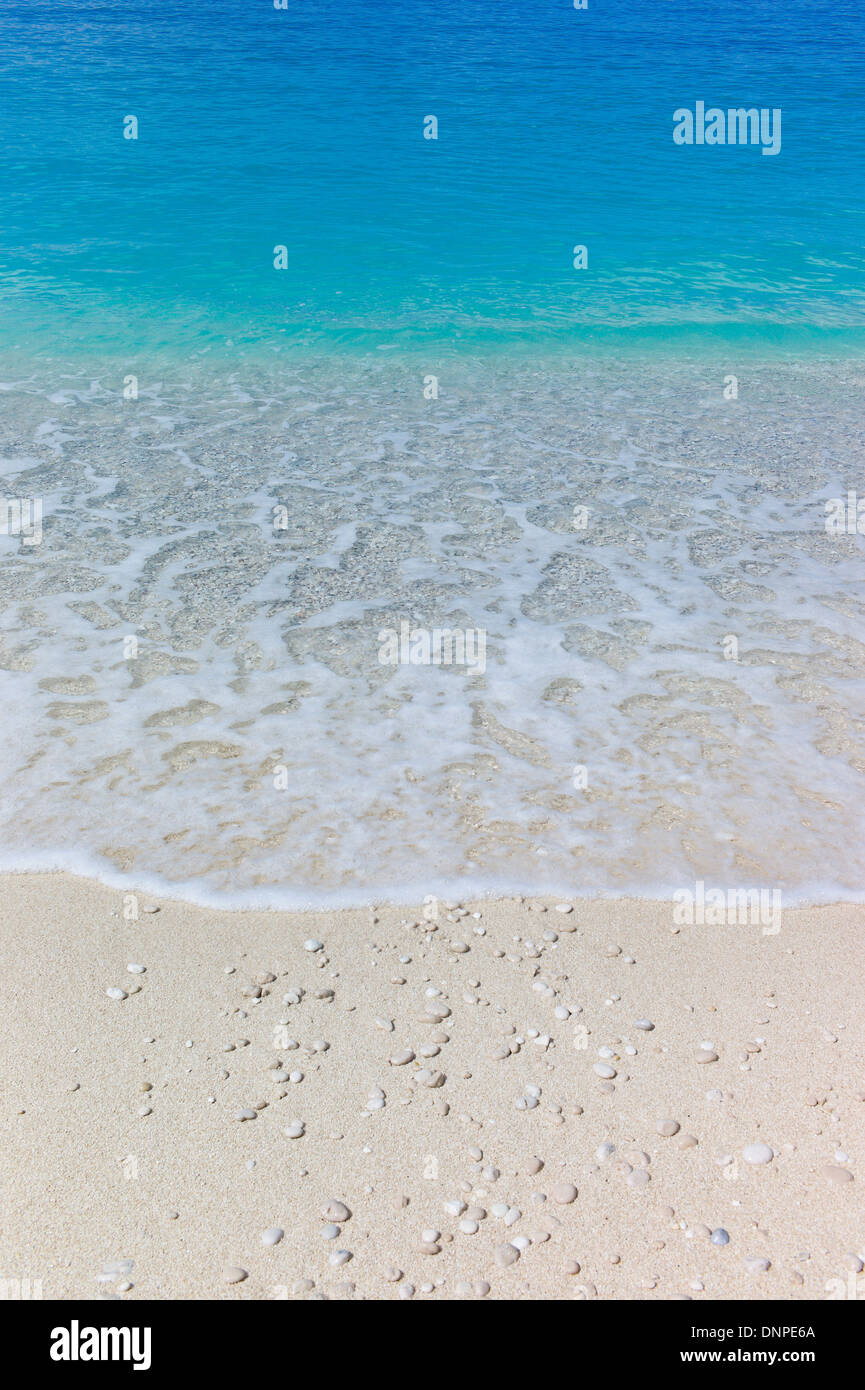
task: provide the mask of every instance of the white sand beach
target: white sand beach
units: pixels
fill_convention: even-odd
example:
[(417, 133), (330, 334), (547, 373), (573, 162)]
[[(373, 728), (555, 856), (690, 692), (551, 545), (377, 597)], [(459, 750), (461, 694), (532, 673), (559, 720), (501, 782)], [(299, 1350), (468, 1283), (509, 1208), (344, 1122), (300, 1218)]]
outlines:
[(857, 989), (865, 962), (865, 908), (853, 905), (790, 910), (774, 934), (756, 926), (674, 926), (671, 904), (631, 901), (510, 900), (437, 906), (437, 921), (400, 906), (327, 913), (217, 911), (113, 889), (63, 874), (5, 875), (0, 886), (3, 952), (4, 1212), (0, 1276), (30, 1283), (46, 1298), (197, 1299), (816, 1299), (851, 1296), (865, 1259), (865, 1035)]

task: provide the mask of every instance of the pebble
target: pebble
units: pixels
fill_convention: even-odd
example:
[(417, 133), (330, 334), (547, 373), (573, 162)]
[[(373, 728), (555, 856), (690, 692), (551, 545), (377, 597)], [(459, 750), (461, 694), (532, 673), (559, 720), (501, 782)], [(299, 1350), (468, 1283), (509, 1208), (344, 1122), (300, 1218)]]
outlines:
[(266, 1246), (274, 1246), (280, 1242), (284, 1236), (284, 1229), (277, 1227), (271, 1227), (264, 1231), (261, 1236), (262, 1243)]
[(238, 1283), (244, 1281), (248, 1276), (247, 1271), (241, 1267), (237, 1266), (226, 1266), (223, 1271), (223, 1281), (229, 1284)]
[(680, 1129), (679, 1123), (673, 1120), (664, 1120), (657, 1123), (656, 1128), (659, 1135), (666, 1137), (671, 1137), (678, 1133)]
[(701, 1047), (696, 1054), (695, 1059), (698, 1064), (706, 1064), (715, 1062), (719, 1060), (717, 1052), (712, 1049)]
[(121, 1001), (127, 999), (128, 996), (126, 991), (118, 987), (108, 987), (105, 992), (110, 999), (117, 1001)]
[(553, 1200), (559, 1204), (568, 1204), (572, 1203), (577, 1199), (578, 1191), (574, 1185), (567, 1183), (561, 1183), (554, 1186), (551, 1190), (550, 1194)]
[(343, 1223), (351, 1218), (352, 1213), (348, 1206), (343, 1202), (334, 1198), (329, 1198), (325, 1203), (321, 1209), (321, 1215), (331, 1222)]
[(255, 1110), (246, 1108), (237, 1112), (235, 1117), (237, 1121), (243, 1122), (253, 1120), (257, 1118), (257, 1113)]
[(724, 1246), (728, 1244), (730, 1239), (728, 1232), (723, 1228), (716, 1228), (711, 1233), (710, 1239), (712, 1244), (719, 1246)]
[(503, 1268), (514, 1264), (520, 1257), (520, 1250), (515, 1244), (509, 1243), (505, 1243), (496, 1247), (494, 1255), (495, 1261), (498, 1266)]
[(428, 1088), (435, 1089), (440, 1087), (444, 1084), (446, 1077), (442, 1072), (426, 1068), (422, 1068), (415, 1073), (415, 1080), (420, 1084)]
[(742, 1151), (742, 1155), (745, 1162), (752, 1165), (762, 1165), (770, 1163), (774, 1157), (774, 1152), (767, 1144), (759, 1142), (755, 1142), (746, 1146)]
[(411, 1063), (415, 1058), (415, 1053), (410, 1049), (405, 1049), (392, 1056), (389, 1060), (390, 1065), (395, 1066), (402, 1066)]
[(746, 1272), (753, 1275), (767, 1272), (770, 1267), (771, 1262), (767, 1257), (745, 1257), (743, 1264)]
[(595, 1063), (592, 1070), (600, 1077), (606, 1079), (612, 1079), (617, 1076), (617, 1072), (615, 1068), (606, 1063)]
[(821, 1170), (822, 1177), (833, 1184), (842, 1184), (853, 1181), (854, 1177), (853, 1173), (846, 1169), (833, 1165), (824, 1165)]
[(305, 1126), (303, 1122), (299, 1121), (294, 1121), (287, 1126), (285, 1130), (286, 1136), (293, 1139), (303, 1137), (305, 1133)]
[(311, 938), (304, 942), (304, 949), (309, 952), (319, 952), (324, 949), (324, 945), (321, 941)]
[(626, 1151), (626, 1160), (635, 1167), (645, 1168), (649, 1166), (651, 1161), (650, 1156), (644, 1150), (634, 1149), (630, 1149)]
[(131, 963), (127, 965), (127, 972), (138, 975), (142, 974), (146, 972), (146, 967), (141, 964)]

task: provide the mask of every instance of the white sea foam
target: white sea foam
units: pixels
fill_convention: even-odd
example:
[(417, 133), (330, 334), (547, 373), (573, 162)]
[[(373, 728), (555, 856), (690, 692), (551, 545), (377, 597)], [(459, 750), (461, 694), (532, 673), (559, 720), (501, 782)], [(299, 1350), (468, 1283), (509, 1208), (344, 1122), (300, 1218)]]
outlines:
[[(0, 691), (6, 724), (2, 867), (62, 867), (214, 903), (304, 906), (528, 891), (662, 895), (700, 879), (723, 886), (780, 887), (786, 902), (860, 896), (865, 884), (861, 811), (865, 670), (862, 537), (826, 534), (823, 503), (857, 485), (862, 424), (853, 368), (753, 367), (738, 401), (723, 399), (724, 366), (528, 368), (520, 364), (442, 368), (439, 400), (423, 399), (424, 370), (389, 355), (370, 361), (164, 377), (127, 402), (110, 376), (20, 377), (3, 396), (0, 471), (7, 496), (43, 498), (43, 540), (36, 548), (0, 535)], [(469, 628), (486, 634), (486, 667), (379, 662), (379, 632)]]

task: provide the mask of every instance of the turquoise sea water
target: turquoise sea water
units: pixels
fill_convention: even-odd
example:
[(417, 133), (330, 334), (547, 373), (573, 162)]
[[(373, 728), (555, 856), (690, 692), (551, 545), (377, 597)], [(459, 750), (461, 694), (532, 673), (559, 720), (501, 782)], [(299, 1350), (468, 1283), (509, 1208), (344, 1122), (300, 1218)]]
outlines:
[[(5, 0), (0, 15), (0, 555), (0, 686), (6, 764), (0, 807), (0, 867), (60, 867), (218, 902), (300, 905), (508, 892), (667, 894), (682, 887), (779, 890), (785, 901), (863, 896), (864, 530), (855, 523), (865, 444), (865, 19), (858, 3), (591, 0), (583, 12), (564, 0), (405, 0), (401, 4), (252, 0)], [(674, 112), (700, 104), (781, 112), (781, 147), (674, 143)], [(484, 665), (382, 662), (383, 632), (483, 633)], [(831, 532), (825, 518), (853, 495), (853, 526)], [(19, 524), (39, 506), (40, 534)]]
[[(865, 14), (858, 0), (654, 0), (593, 0), (584, 12), (564, 0), (403, 0), (290, 0), (285, 11), (261, 0), (5, 0), (0, 17), (2, 120), (0, 243), (1, 344), (32, 350), (185, 353), (274, 347), (500, 349), (676, 347), (847, 348), (865, 323)], [(753, 147), (683, 147), (673, 144), (673, 111), (701, 100), (708, 106), (782, 109), (782, 149), (774, 158)], [(588, 247), (588, 270), (573, 270), (573, 246)], [(127, 115), (138, 117), (138, 140), (122, 138)], [(422, 138), (427, 115), (438, 117), (438, 140)], [(275, 245), (287, 246), (287, 269), (273, 270)]]

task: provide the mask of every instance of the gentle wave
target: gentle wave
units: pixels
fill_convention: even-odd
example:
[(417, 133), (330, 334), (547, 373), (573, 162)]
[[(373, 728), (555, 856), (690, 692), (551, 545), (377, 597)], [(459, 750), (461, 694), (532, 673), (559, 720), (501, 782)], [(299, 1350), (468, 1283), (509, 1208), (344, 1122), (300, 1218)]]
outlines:
[[(50, 865), (221, 902), (303, 905), (513, 892), (662, 896), (699, 878), (723, 885), (779, 887), (786, 902), (856, 897), (864, 881), (861, 733), (865, 692), (861, 536), (826, 532), (826, 502), (856, 488), (864, 420), (858, 403), (865, 372), (856, 362), (746, 365), (731, 398), (731, 363), (498, 361), (444, 363), (433, 395), (433, 368), (391, 354), (227, 373), (201, 367), (137, 383), (137, 399), (124, 399), (122, 378), (70, 368), (3, 379), (0, 472), (6, 496), (41, 500), (42, 538), (1, 537), (0, 692), (7, 718), (2, 840), (8, 867)], [(423, 642), (444, 629), (463, 641), (463, 662), (426, 663)], [(420, 663), (405, 661), (414, 632)], [(397, 665), (381, 654), (396, 639)]]

